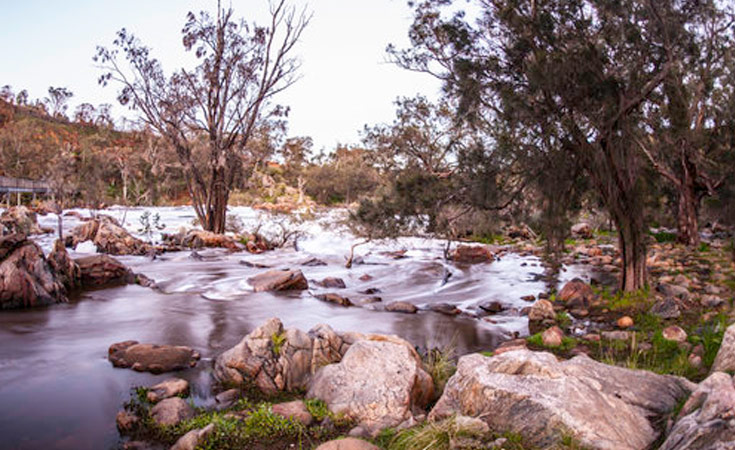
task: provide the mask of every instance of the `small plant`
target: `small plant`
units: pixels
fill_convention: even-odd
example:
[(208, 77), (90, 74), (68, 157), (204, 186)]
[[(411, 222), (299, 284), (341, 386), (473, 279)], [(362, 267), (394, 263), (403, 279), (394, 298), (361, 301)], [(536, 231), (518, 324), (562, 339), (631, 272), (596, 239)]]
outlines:
[(677, 237), (676, 233), (673, 233), (665, 231), (658, 231), (660, 232), (652, 233), (652, 235), (657, 243), (666, 243), (675, 242)]
[(144, 211), (139, 220), (141, 226), (138, 230), (139, 232), (144, 234), (148, 239), (148, 243), (152, 243), (152, 237), (154, 232), (163, 230), (165, 228), (165, 224), (161, 223), (160, 215), (156, 213), (152, 215), (149, 211)]
[(282, 332), (283, 333), (273, 333), (271, 336), (271, 341), (273, 345), (272, 350), (274, 355), (277, 356), (280, 354), (283, 345), (286, 341), (286, 334)]
[(697, 250), (701, 253), (708, 252), (710, 251), (710, 246), (708, 243), (704, 242), (702, 242), (698, 248)]
[(559, 311), (556, 315), (556, 320), (557, 324), (560, 328), (565, 329), (572, 325), (572, 320), (568, 313), (565, 311)]
[(543, 340), (542, 333), (537, 333), (533, 335), (526, 338), (528, 344), (534, 347), (548, 349), (560, 353), (564, 353), (574, 348), (577, 344), (577, 340), (574, 338), (566, 336), (562, 337), (562, 342), (560, 346), (556, 347), (551, 347), (544, 345)]
[(456, 372), (455, 353), (455, 349), (454, 345), (450, 344), (441, 349), (430, 349), (423, 358), (424, 364), (426, 370), (432, 378), (435, 388), (435, 397), (437, 398), (441, 395), (448, 380)]

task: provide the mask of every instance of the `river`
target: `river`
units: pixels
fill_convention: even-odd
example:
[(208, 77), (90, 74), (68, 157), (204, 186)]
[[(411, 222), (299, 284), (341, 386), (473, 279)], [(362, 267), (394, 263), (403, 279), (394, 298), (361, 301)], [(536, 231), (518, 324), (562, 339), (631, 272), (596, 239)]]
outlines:
[[(302, 235), (295, 246), (256, 255), (214, 249), (168, 253), (155, 258), (129, 256), (118, 259), (159, 283), (160, 291), (134, 285), (89, 291), (73, 297), (69, 303), (31, 310), (0, 311), (0, 449), (114, 449), (120, 441), (114, 418), (134, 386), (150, 385), (169, 377), (113, 368), (106, 358), (110, 344), (131, 339), (146, 343), (188, 345), (202, 354), (198, 367), (175, 374), (190, 381), (195, 404), (211, 405), (211, 361), (271, 316), (280, 318), (286, 326), (305, 330), (324, 322), (336, 330), (396, 334), (423, 348), (454, 346), (459, 354), (492, 348), (515, 333), (527, 334), (527, 321), (516, 312), (529, 304), (520, 297), (545, 291), (544, 283), (538, 279), (544, 270), (538, 257), (509, 253), (493, 263), (461, 266), (442, 260), (442, 240), (403, 237), (396, 241), (371, 243), (356, 249), (363, 262), (348, 270), (343, 265), (351, 244), (357, 241), (341, 223), (344, 211), (332, 210), (301, 221), (288, 220), (288, 227), (299, 227)], [(370, 295), (359, 293), (373, 287), (383, 302), (347, 308), (322, 302), (313, 295), (337, 290), (318, 288), (313, 282), (309, 291), (290, 293), (254, 293), (246, 279), (266, 269), (253, 267), (300, 268), (309, 280), (320, 280), (328, 276), (342, 278), (348, 288), (337, 291), (357, 303)], [(124, 222), (125, 228), (142, 238), (159, 240), (159, 231), (148, 236), (140, 232), (140, 217), (146, 212), (160, 215), (164, 233), (192, 226), (193, 210), (187, 207), (115, 208), (102, 211)], [(230, 210), (247, 231), (260, 225), (265, 234), (276, 232), (284, 219), (241, 206)], [(479, 303), (496, 299), (511, 310), (490, 317), (475, 318)], [(382, 305), (395, 300), (409, 301), (421, 308), (417, 314), (382, 312)], [(465, 314), (452, 317), (428, 311), (428, 304), (442, 301), (458, 306)], [(568, 267), (562, 274), (561, 282), (585, 274), (582, 267)], [(54, 236), (39, 236), (36, 240), (48, 253)], [(56, 226), (56, 215), (39, 216), (40, 225)], [(83, 243), (71, 255), (77, 257), (96, 251)], [(65, 217), (64, 227), (67, 231), (80, 223), (76, 217)], [(302, 266), (313, 257), (327, 263), (322, 266)], [(397, 259), (383, 252), (405, 250), (405, 258)], [(88, 210), (75, 210), (82, 215), (90, 215)]]

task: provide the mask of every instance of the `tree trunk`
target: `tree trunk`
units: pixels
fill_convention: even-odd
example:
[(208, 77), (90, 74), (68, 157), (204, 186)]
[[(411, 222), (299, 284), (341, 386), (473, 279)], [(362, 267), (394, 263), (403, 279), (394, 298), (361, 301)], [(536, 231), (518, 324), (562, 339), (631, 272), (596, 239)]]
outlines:
[(622, 256), (622, 262), (623, 264), (620, 285), (621, 289), (627, 292), (634, 291), (645, 288), (647, 279), (646, 260), (646, 246), (642, 223), (642, 217), (636, 217), (640, 214), (626, 214), (615, 214), (616, 224), (618, 231), (619, 246)]
[(211, 206), (208, 210), (208, 218), (206, 230), (216, 233), (221, 234), (225, 232), (228, 197), (229, 191), (225, 182), (225, 169), (219, 169), (214, 172), (215, 179), (212, 185), (211, 199)]
[(694, 181), (690, 175), (690, 171), (685, 168), (683, 178), (678, 186), (678, 219), (677, 223), (678, 229), (677, 241), (681, 243), (690, 246), (699, 246), (700, 240), (698, 226), (698, 217), (699, 201), (695, 189)]

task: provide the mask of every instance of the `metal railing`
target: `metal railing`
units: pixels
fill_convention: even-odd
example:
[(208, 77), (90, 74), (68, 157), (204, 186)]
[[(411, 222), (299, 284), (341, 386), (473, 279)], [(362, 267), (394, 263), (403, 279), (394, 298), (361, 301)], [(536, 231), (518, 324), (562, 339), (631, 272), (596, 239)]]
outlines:
[(47, 182), (20, 178), (16, 178), (0, 176), (0, 193), (23, 193), (46, 194), (50, 193), (50, 187)]

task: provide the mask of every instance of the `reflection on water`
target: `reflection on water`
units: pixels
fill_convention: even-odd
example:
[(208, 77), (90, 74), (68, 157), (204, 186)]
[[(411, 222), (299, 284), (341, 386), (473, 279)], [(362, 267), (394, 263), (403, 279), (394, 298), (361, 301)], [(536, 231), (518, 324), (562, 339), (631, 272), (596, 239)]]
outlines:
[[(515, 333), (527, 333), (527, 321), (512, 311), (495, 316), (492, 323), (473, 317), (480, 303), (495, 299), (511, 309), (529, 305), (519, 298), (544, 291), (544, 283), (535, 276), (543, 272), (539, 259), (510, 254), (491, 264), (459, 266), (441, 260), (443, 242), (410, 238), (365, 248), (361, 254), (367, 264), (344, 269), (344, 258), (352, 238), (319, 221), (310, 224), (310, 237), (300, 242), (300, 250), (284, 249), (261, 255), (233, 254), (218, 250), (199, 251), (203, 258), (193, 259), (189, 252), (166, 254), (153, 261), (143, 257), (121, 257), (125, 264), (159, 282), (161, 292), (132, 285), (88, 292), (66, 304), (30, 311), (0, 312), (0, 448), (100, 449), (114, 447), (118, 440), (114, 417), (134, 385), (150, 385), (167, 377), (113, 368), (106, 358), (109, 344), (125, 340), (191, 346), (204, 357), (197, 368), (176, 374), (190, 381), (196, 403), (211, 404), (211, 360), (269, 317), (280, 317), (285, 326), (307, 330), (320, 323), (327, 323), (336, 330), (397, 334), (423, 349), (453, 344), (459, 353), (492, 349), (502, 340)], [(264, 270), (246, 266), (241, 260), (277, 268), (300, 268), (309, 280), (320, 280), (328, 276), (341, 277), (348, 287), (338, 292), (357, 303), (370, 295), (359, 293), (370, 288), (379, 289), (384, 303), (399, 300), (409, 301), (420, 307), (420, 313), (412, 315), (384, 312), (379, 304), (347, 308), (321, 302), (312, 295), (334, 291), (313, 286), (310, 291), (279, 294), (253, 292), (246, 279)], [(189, 221), (192, 213), (187, 208), (156, 208), (170, 232)], [(427, 311), (429, 303), (452, 303), (466, 313), (455, 318)], [(395, 261), (379, 251), (405, 248), (409, 257)], [(311, 268), (300, 265), (315, 256), (328, 264)], [(134, 220), (144, 209), (140, 208), (127, 215), (128, 228), (134, 231)], [(581, 274), (573, 267), (562, 275), (565, 280)], [(50, 249), (51, 238), (41, 238), (42, 247)], [(245, 219), (253, 216), (252, 210), (243, 209)], [(69, 228), (79, 222), (71, 218), (65, 225)], [(53, 215), (41, 220), (55, 222)]]

